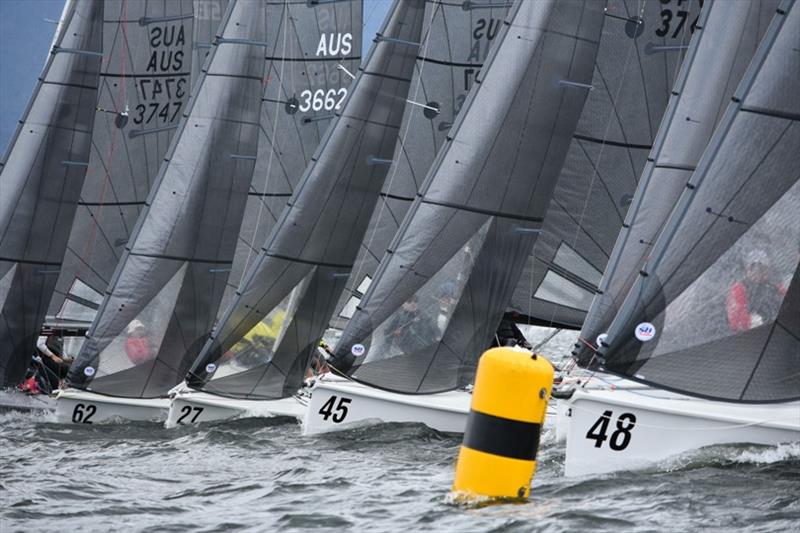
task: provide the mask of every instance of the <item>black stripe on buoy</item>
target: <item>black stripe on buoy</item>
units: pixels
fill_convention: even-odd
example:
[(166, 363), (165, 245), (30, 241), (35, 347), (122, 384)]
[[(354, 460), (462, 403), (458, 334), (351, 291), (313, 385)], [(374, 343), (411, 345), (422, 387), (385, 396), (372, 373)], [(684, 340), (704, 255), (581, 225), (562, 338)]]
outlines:
[(469, 414), (463, 442), (465, 447), (478, 451), (498, 456), (530, 461), (535, 460), (538, 449), (541, 425), (536, 423), (518, 421), (486, 414), (477, 411), (471, 410)]

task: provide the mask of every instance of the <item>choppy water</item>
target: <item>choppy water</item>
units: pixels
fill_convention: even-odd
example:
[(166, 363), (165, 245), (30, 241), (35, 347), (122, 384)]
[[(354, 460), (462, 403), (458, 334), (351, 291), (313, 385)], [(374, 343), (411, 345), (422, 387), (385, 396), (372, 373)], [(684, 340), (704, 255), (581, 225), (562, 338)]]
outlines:
[(167, 430), (151, 423), (116, 426), (70, 426), (57, 424), (46, 414), (0, 413), (0, 531), (17, 531), (371, 531), (657, 531), (800, 531), (800, 445), (712, 447), (678, 457), (648, 470), (582, 478), (564, 478), (564, 446), (555, 443), (552, 428), (544, 430), (532, 496), (527, 503), (476, 507), (455, 506), (448, 496), (461, 437), (442, 434), (419, 425), (393, 424), (315, 437), (301, 437), (298, 424), (290, 420), (242, 420)]

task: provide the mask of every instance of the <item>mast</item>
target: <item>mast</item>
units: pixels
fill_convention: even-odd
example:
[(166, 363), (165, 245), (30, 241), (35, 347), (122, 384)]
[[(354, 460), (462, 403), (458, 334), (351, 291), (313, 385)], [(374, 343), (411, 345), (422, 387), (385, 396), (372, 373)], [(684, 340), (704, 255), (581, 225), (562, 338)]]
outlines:
[(213, 48), (142, 213), (137, 222), (86, 341), (68, 376), (71, 385), (98, 392), (127, 397), (154, 397), (162, 395), (179, 381), (213, 324), (231, 264), (257, 154), (259, 119), (265, 71), (266, 6), (261, 2), (231, 1)]
[(511, 2), (507, 0), (489, 0), (478, 3), (450, 3), (437, 0), (427, 0), (423, 34), (429, 36), (417, 59), (410, 92), (401, 127), (401, 133), (386, 180), (351, 274), (331, 322), (331, 327), (341, 329), (351, 317), (373, 278), (379, 262), (417, 194), (428, 171), (453, 124), (498, 34)]
[(699, 23), (679, 75), (652, 150), (605, 271), (581, 331), (582, 342), (576, 347), (580, 363), (585, 366), (592, 359), (598, 336), (605, 332), (645, 261), (678, 198), (688, 182), (724, 111), (773, 16), (779, 0), (763, 0), (759, 2), (721, 2), (707, 0)]
[(800, 260), (800, 178), (795, 162), (800, 143), (800, 56), (797, 52), (797, 37), (800, 33), (800, 11), (792, 0), (782, 2), (698, 165), (608, 331), (608, 345), (598, 353), (601, 368), (646, 383), (692, 395), (734, 402), (779, 402), (800, 399), (800, 278), (798, 267)]
[(66, 5), (45, 67), (0, 167), (0, 386), (14, 385), (21, 380), (30, 361), (61, 266), (80, 191), (89, 167), (90, 146), (103, 50), (103, 3), (86, 0), (73, 0)]
[(634, 2), (614, 0), (606, 7), (603, 35), (592, 80), (592, 88), (564, 164), (540, 234), (510, 302), (509, 310), (518, 313), (517, 321), (575, 329), (580, 328), (600, 280), (656, 135), (688, 43), (698, 24), (703, 0), (686, 0), (679, 2)]
[(48, 313), (49, 321), (58, 324), (63, 321), (90, 324), (96, 313), (109, 282), (146, 200), (185, 107), (190, 93), (190, 56), (192, 48), (192, 0), (150, 4), (131, 0), (108, 0), (104, 2), (103, 48), (106, 59), (103, 65), (94, 122), (89, 168), (81, 193), (64, 260)]
[(421, 196), (417, 198), (383, 259), (374, 280), (336, 347), (337, 368), (352, 366), (349, 373), (357, 379), (402, 392), (425, 393), (451, 389), (470, 379), (477, 357), (488, 344), (535, 241), (589, 90), (603, 22), (603, 3), (588, 2), (521, 2), (515, 3), (461, 112), (425, 181)]
[(334, 120), (283, 213), (268, 238), (253, 268), (187, 377), (188, 385), (215, 394), (251, 398), (278, 398), (293, 394), (301, 384), (306, 366), (321, 337), (351, 269), (391, 162), (422, 36), (424, 4), (421, 0), (396, 0), (363, 67), (359, 68), (348, 98)]

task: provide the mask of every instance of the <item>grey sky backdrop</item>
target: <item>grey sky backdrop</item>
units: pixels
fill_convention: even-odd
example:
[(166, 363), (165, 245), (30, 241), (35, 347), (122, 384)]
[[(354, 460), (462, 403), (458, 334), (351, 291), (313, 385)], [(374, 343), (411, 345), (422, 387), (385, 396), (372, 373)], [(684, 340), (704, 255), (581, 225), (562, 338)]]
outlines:
[[(56, 26), (54, 22), (59, 19), (65, 0), (0, 0), (0, 153), (4, 154), (27, 103), (46, 59)], [(364, 57), (372, 42), (372, 38), (380, 26), (392, 0), (364, 0)]]

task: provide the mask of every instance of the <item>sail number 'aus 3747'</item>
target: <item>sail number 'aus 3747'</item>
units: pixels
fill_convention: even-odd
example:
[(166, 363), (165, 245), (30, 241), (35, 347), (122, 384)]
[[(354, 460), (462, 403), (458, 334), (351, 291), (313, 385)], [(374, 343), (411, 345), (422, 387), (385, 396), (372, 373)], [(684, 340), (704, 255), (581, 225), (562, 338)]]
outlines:
[(338, 397), (334, 395), (329, 398), (323, 405), (318, 412), (326, 422), (330, 417), (334, 423), (341, 423), (346, 417), (348, 413), (348, 406), (352, 401), (352, 399), (342, 397)]
[(595, 440), (594, 447), (601, 448), (606, 440), (609, 440), (609, 446), (612, 451), (621, 451), (627, 448), (631, 440), (631, 432), (636, 423), (636, 416), (631, 413), (622, 413), (616, 420), (616, 429), (608, 436), (608, 430), (609, 424), (613, 416), (613, 412), (606, 409), (591, 427), (586, 434), (586, 438), (590, 440)]
[(133, 108), (133, 121), (136, 125), (153, 123), (168, 124), (178, 119), (187, 95), (189, 72), (182, 72), (186, 60), (183, 49), (186, 44), (186, 30), (182, 23), (175, 24), (157, 25), (150, 28), (148, 38), (149, 44), (152, 50), (145, 70), (146, 74), (136, 80), (140, 103)]

